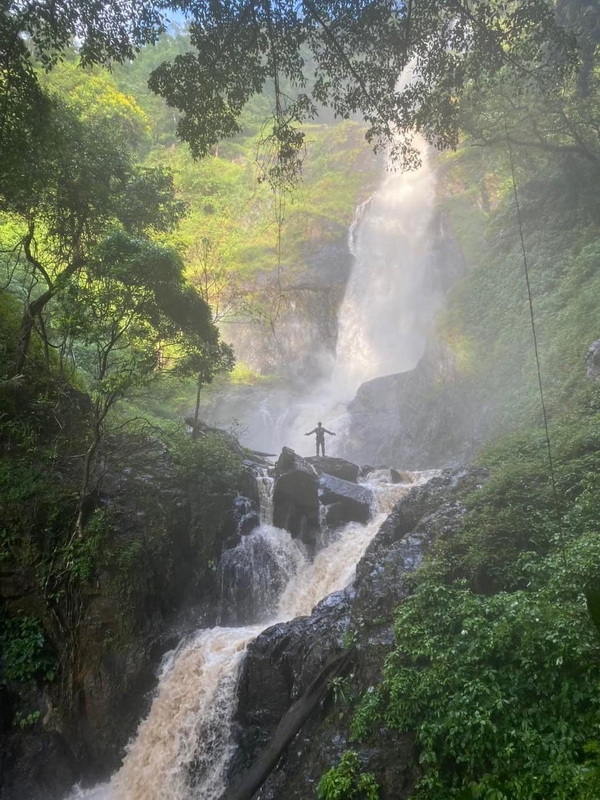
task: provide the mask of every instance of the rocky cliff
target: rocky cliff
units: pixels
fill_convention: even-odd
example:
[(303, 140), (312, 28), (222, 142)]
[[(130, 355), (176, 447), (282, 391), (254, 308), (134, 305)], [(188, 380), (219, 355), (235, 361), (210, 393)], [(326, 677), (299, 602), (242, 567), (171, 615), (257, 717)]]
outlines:
[[(72, 563), (65, 561), (58, 576), (42, 556), (28, 559), (48, 522), (41, 507), (32, 518), (24, 508), (25, 534), (0, 561), (1, 621), (35, 618), (41, 621), (39, 632), (54, 670), (32, 681), (6, 680), (0, 691), (0, 795), (3, 800), (54, 800), (82, 777), (93, 782), (106, 778), (119, 764), (125, 746), (144, 712), (161, 655), (201, 620), (214, 625), (217, 609), (216, 564), (224, 544), (235, 542), (247, 508), (240, 508), (239, 491), (252, 494), (257, 490), (247, 470), (208, 484), (205, 474), (182, 470), (162, 443), (145, 440), (123, 470), (107, 472), (82, 544), (71, 543)], [(67, 527), (69, 507), (62, 522)], [(69, 574), (76, 564), (79, 574)]]
[(493, 407), (485, 408), (458, 369), (452, 352), (439, 343), (431, 342), (424, 356), (413, 370), (374, 379), (361, 385), (348, 407), (349, 423), (343, 454), (349, 460), (372, 464), (389, 464), (406, 469), (440, 468), (463, 462), (471, 457), (486, 439)]

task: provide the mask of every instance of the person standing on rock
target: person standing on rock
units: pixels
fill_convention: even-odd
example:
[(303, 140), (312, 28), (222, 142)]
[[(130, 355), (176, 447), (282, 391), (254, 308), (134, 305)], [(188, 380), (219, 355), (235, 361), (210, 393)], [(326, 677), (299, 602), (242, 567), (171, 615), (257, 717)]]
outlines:
[(317, 458), (319, 455), (319, 449), (321, 449), (323, 458), (325, 455), (325, 433), (335, 436), (336, 434), (326, 429), (322, 426), (322, 422), (319, 421), (316, 428), (309, 432), (305, 434), (305, 437), (316, 433), (316, 452)]

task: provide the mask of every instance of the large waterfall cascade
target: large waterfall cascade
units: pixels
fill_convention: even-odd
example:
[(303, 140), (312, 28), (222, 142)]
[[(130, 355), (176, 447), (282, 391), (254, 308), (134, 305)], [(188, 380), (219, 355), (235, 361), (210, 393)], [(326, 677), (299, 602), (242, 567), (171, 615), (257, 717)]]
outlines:
[(428, 148), (424, 142), (419, 141), (421, 165), (417, 171), (403, 173), (389, 170), (381, 185), (371, 198), (357, 208), (348, 239), (349, 249), (354, 259), (354, 264), (339, 316), (336, 357), (331, 382), (334, 393), (340, 401), (350, 401), (361, 383), (382, 375), (406, 371), (414, 368), (424, 352), (433, 317), (440, 305), (440, 295), (432, 279), (432, 223), (436, 183), (434, 171), (430, 168)]
[(262, 562), (275, 566), (278, 576), (279, 598), (274, 598), (267, 576), (258, 568), (252, 589), (257, 601), (256, 624), (240, 627), (218, 627), (197, 631), (163, 659), (158, 684), (150, 710), (127, 749), (122, 767), (107, 784), (86, 790), (76, 789), (68, 799), (106, 800), (218, 800), (226, 788), (225, 775), (234, 747), (231, 735), (231, 724), (236, 707), (236, 692), (239, 670), (247, 645), (268, 626), (306, 614), (325, 596), (346, 586), (353, 578), (356, 564), (395, 503), (412, 485), (426, 481), (431, 473), (413, 473), (406, 478), (413, 483), (390, 484), (388, 472), (371, 475), (369, 485), (374, 494), (373, 517), (368, 524), (349, 523), (310, 561), (303, 547), (285, 531), (264, 523), (227, 554), (227, 559), (245, 564), (250, 552), (257, 561), (262, 550)]
[[(375, 377), (413, 369), (424, 353), (435, 315), (441, 305), (443, 294), (436, 276), (436, 243), (433, 228), (436, 180), (426, 143), (417, 138), (415, 142), (420, 154), (421, 166), (413, 172), (400, 172), (388, 161), (379, 187), (367, 201), (357, 207), (348, 235), (348, 257), (352, 262), (352, 269), (338, 317), (338, 334), (335, 358), (317, 352), (314, 359), (328, 365), (321, 380), (295, 395), (277, 389), (261, 399), (256, 408), (248, 405), (239, 421), (247, 428), (245, 444), (278, 453), (284, 444), (300, 453), (309, 454), (311, 448), (304, 436), (319, 420), (336, 432), (337, 437), (327, 441), (332, 455), (344, 455), (343, 448), (346, 408), (361, 384)], [(217, 416), (210, 422), (226, 427), (231, 421)]]

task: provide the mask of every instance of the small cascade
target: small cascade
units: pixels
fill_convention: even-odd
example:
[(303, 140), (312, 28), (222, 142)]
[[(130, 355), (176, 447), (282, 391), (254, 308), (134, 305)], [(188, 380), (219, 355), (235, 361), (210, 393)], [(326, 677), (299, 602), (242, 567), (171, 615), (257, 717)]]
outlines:
[(411, 484), (398, 483), (394, 484), (389, 483), (389, 470), (369, 474), (369, 481), (364, 483), (373, 491), (375, 516), (365, 525), (358, 523), (350, 523), (345, 526), (338, 537), (326, 547), (318, 552), (313, 561), (306, 570), (293, 576), (280, 600), (279, 613), (282, 619), (291, 619), (295, 617), (310, 614), (312, 609), (323, 597), (348, 585), (353, 579), (356, 565), (365, 553), (367, 547), (396, 503), (409, 489)]
[(231, 605), (237, 600), (251, 608), (252, 624), (244, 627), (219, 627), (199, 631), (164, 658), (159, 682), (150, 711), (127, 750), (123, 765), (108, 784), (87, 790), (76, 789), (68, 800), (218, 800), (225, 790), (225, 776), (233, 750), (231, 726), (236, 707), (238, 674), (247, 645), (269, 625), (307, 615), (320, 600), (345, 586), (353, 579), (356, 565), (394, 504), (415, 482), (422, 483), (430, 477), (429, 473), (405, 474), (406, 482), (391, 484), (389, 471), (369, 475), (368, 485), (375, 495), (376, 516), (366, 525), (351, 523), (339, 531), (337, 537), (308, 562), (302, 547), (286, 532), (264, 523), (224, 556), (221, 571), (222, 585)]
[(349, 523), (343, 530), (343, 534), (322, 550), (318, 552), (308, 569), (297, 575), (290, 581), (281, 599), (279, 610), (281, 619), (286, 620), (310, 614), (313, 607), (325, 596), (344, 587), (353, 579), (356, 563), (362, 556), (384, 518), (379, 516), (366, 526), (359, 523)]
[(290, 580), (306, 563), (305, 549), (298, 540), (293, 540), (287, 532), (264, 523), (249, 536), (244, 536), (236, 547), (224, 552), (219, 565), (221, 593), (221, 605), (219, 617), (221, 622), (242, 624), (270, 620), (276, 612), (281, 594)]
[(217, 800), (224, 790), (223, 775), (231, 753), (230, 724), (235, 708), (235, 687), (238, 667), (247, 644), (260, 632), (261, 628), (217, 628), (201, 631), (189, 642), (182, 646), (170, 661), (170, 666), (162, 676), (149, 715), (140, 725), (136, 738), (129, 747), (122, 768), (113, 779), (108, 796), (120, 800), (189, 800), (193, 786), (202, 785), (202, 800)]
[(256, 479), (259, 495), (260, 517), (262, 523), (267, 523), (272, 519), (273, 513), (273, 491), (274, 479), (266, 474), (256, 475)]

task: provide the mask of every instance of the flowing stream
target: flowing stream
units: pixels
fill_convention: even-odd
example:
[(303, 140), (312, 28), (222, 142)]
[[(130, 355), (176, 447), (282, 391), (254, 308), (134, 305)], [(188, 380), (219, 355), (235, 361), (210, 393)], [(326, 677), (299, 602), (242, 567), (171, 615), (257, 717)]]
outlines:
[[(121, 768), (107, 784), (86, 790), (76, 789), (68, 800), (219, 800), (225, 788), (227, 770), (234, 748), (231, 730), (236, 707), (239, 670), (249, 643), (270, 625), (308, 614), (321, 599), (352, 582), (356, 564), (396, 501), (416, 482), (428, 480), (430, 474), (406, 474), (406, 484), (390, 484), (389, 471), (371, 476), (369, 485), (375, 498), (372, 519), (365, 525), (350, 523), (343, 528), (309, 560), (303, 546), (285, 531), (272, 527), (272, 481), (260, 479), (261, 525), (233, 549), (225, 553), (220, 564), (221, 601), (220, 618), (233, 624), (198, 631), (165, 657), (151, 708), (129, 745)], [(378, 191), (357, 209), (347, 242), (354, 264), (340, 313), (336, 359), (328, 378), (294, 399), (269, 397), (242, 422), (251, 429), (257, 445), (276, 453), (284, 443), (303, 453), (315, 446), (302, 435), (321, 420), (338, 435), (328, 440), (328, 450), (335, 452), (335, 443), (343, 440), (346, 404), (351, 400), (360, 384), (374, 377), (414, 368), (423, 354), (431, 324), (441, 299), (432, 280), (431, 227), (435, 189), (434, 173), (429, 166), (427, 149), (421, 146), (422, 168), (412, 173), (387, 172)]]
[[(303, 547), (286, 532), (264, 523), (227, 554), (231, 566), (237, 561), (242, 568), (243, 580), (251, 577), (255, 623), (241, 627), (217, 627), (198, 631), (163, 659), (159, 681), (150, 710), (127, 749), (122, 767), (107, 784), (86, 790), (76, 789), (68, 800), (218, 800), (226, 788), (225, 775), (233, 750), (231, 724), (236, 707), (238, 674), (247, 645), (271, 624), (309, 614), (316, 603), (329, 594), (344, 587), (353, 579), (356, 564), (396, 501), (416, 482), (423, 482), (431, 476), (427, 473), (406, 474), (406, 484), (392, 484), (385, 480), (390, 474), (381, 473), (372, 477), (369, 485), (374, 495), (373, 519), (365, 525), (350, 522), (309, 562)], [(259, 568), (249, 574), (245, 567), (250, 552), (257, 566), (260, 552), (267, 567), (266, 573)], [(271, 569), (276, 573), (275, 590), (279, 596), (275, 598), (267, 574)], [(227, 582), (236, 584), (236, 573), (234, 568)]]

